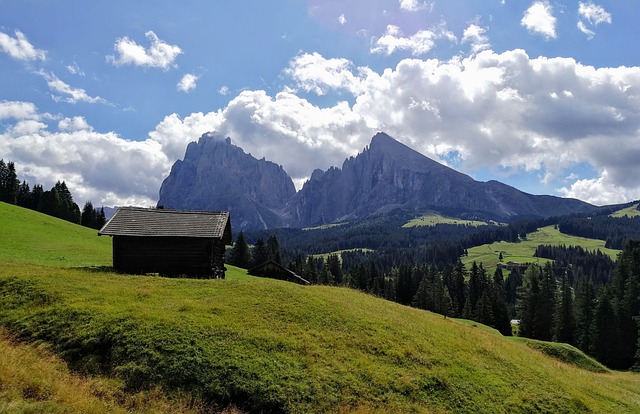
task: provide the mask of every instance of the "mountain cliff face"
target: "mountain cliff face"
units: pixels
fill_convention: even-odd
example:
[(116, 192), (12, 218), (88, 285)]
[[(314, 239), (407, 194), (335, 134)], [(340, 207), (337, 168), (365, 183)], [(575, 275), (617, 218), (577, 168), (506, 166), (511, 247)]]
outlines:
[(363, 218), (400, 208), (417, 212), (431, 210), (457, 215), (464, 214), (507, 221), (517, 216), (543, 217), (589, 211), (595, 207), (578, 200), (528, 194), (496, 181), (480, 182), (428, 158), (382, 133), (378, 133), (361, 154), (345, 160), (341, 169), (333, 167), (326, 171), (316, 170), (297, 194), (292, 181), (281, 166), (268, 161), (256, 159), (226, 139), (209, 134), (202, 135), (198, 143), (189, 144), (183, 161), (177, 161), (161, 187), (159, 204), (169, 208), (200, 210), (226, 210), (231, 212), (234, 230), (282, 227), (305, 227)]
[(436, 162), (409, 148), (383, 133), (379, 133), (373, 137), (370, 146), (357, 156), (346, 160), (341, 169), (332, 168), (325, 172), (317, 170), (303, 188), (287, 203), (287, 211), (293, 226), (308, 226), (361, 218), (399, 208), (418, 211), (427, 209), (473, 213), (501, 220), (508, 220), (516, 216), (542, 216), (560, 215), (581, 211), (587, 211), (594, 207), (582, 201), (549, 196), (533, 196), (496, 181), (481, 182)]
[(283, 210), (286, 203), (295, 193), (294, 184), (282, 167), (270, 161), (258, 160), (238, 147), (231, 144), (231, 140), (209, 133), (203, 135), (197, 143), (193, 142), (188, 145), (183, 161), (179, 160), (173, 165), (170, 173), (161, 186), (158, 204), (168, 208), (188, 210), (221, 210), (230, 212), (234, 230), (282, 227), (288, 225), (283, 219)]

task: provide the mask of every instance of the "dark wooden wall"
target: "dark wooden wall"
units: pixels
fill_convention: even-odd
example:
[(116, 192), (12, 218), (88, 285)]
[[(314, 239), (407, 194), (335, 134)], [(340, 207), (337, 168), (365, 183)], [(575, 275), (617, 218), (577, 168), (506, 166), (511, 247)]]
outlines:
[(116, 271), (135, 274), (156, 273), (169, 276), (182, 276), (209, 278), (215, 277), (224, 279), (224, 251), (225, 247), (220, 240), (203, 238), (151, 237), (141, 237), (113, 236), (113, 265)]

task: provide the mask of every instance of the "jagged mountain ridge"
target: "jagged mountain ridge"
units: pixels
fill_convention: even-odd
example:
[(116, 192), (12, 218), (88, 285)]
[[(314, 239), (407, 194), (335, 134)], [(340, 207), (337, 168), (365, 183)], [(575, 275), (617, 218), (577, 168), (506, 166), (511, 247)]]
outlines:
[(472, 212), (484, 217), (506, 220), (519, 216), (542, 217), (587, 211), (595, 207), (581, 201), (551, 196), (540, 196), (528, 194), (496, 181), (481, 182), (432, 160), (383, 133), (378, 133), (373, 138), (370, 146), (357, 156), (346, 159), (341, 169), (331, 168), (327, 172), (315, 171), (311, 178), (287, 205), (287, 212), (291, 217), (293, 226), (317, 225), (337, 221), (358, 219), (397, 208), (418, 211), (429, 209)]
[(432, 160), (383, 133), (377, 133), (363, 152), (345, 160), (341, 168), (332, 167), (326, 171), (316, 170), (300, 191), (296, 193), (291, 179), (281, 167), (264, 159), (258, 160), (222, 138), (206, 134), (196, 143), (190, 143), (183, 161), (177, 161), (161, 188), (159, 204), (172, 208), (187, 209), (214, 209), (231, 211), (235, 229), (248, 229), (282, 227), (306, 227), (348, 220), (355, 220), (390, 211), (397, 208), (418, 212), (428, 210), (459, 212), (506, 221), (520, 216), (543, 217), (589, 211), (595, 207), (579, 200), (550, 196), (531, 195), (496, 181), (479, 182), (466, 175)]
[(295, 193), (295, 187), (291, 179), (281, 166), (265, 159), (259, 160), (246, 153), (239, 147), (232, 144), (230, 139), (207, 133), (202, 136), (197, 143), (192, 141), (187, 147), (184, 159), (175, 162), (168, 177), (162, 182), (158, 204), (168, 208), (187, 210), (219, 210), (230, 211), (231, 219), (235, 229), (275, 228), (288, 226), (284, 219), (283, 208), (286, 203)]

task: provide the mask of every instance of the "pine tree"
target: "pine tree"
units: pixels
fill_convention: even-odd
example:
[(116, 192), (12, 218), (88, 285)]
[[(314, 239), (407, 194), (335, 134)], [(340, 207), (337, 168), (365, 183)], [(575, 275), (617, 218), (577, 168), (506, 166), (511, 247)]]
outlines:
[(327, 265), (332, 276), (334, 281), (334, 284), (338, 285), (342, 285), (344, 277), (343, 276), (342, 267), (341, 263), (340, 258), (337, 254), (330, 254), (327, 258)]
[(495, 328), (506, 336), (512, 336), (512, 331), (506, 297), (503, 273), (501, 269), (497, 268), (494, 274), (493, 281), (493, 285), (491, 290), (492, 294), (493, 312), (495, 323)]
[(81, 214), (81, 218), (80, 225), (91, 228), (96, 228), (97, 224), (97, 220), (96, 213), (92, 204), (91, 201), (87, 201), (84, 206)]
[(531, 338), (537, 338), (537, 309), (539, 305), (540, 295), (540, 268), (536, 265), (532, 265), (528, 267), (523, 276), (523, 284), (518, 290), (518, 299), (516, 305), (516, 311), (520, 320), (519, 331), (520, 336)]
[(557, 342), (562, 342), (570, 344), (574, 344), (575, 323), (573, 301), (573, 295), (566, 273), (562, 277), (555, 310), (553, 333), (553, 340)]
[(590, 281), (585, 278), (579, 282), (576, 292), (574, 304), (575, 323), (575, 327), (573, 336), (575, 345), (583, 351), (589, 353), (592, 341), (591, 334), (591, 328), (593, 321), (593, 311), (595, 304), (595, 298), (593, 289)]
[(280, 248), (278, 240), (275, 235), (271, 235), (268, 239), (266, 245), (267, 254), (269, 259), (279, 264), (281, 264)]
[(241, 231), (237, 237), (235, 242), (232, 248), (230, 253), (229, 264), (242, 268), (248, 268), (251, 262), (251, 253), (248, 245), (245, 239), (243, 232)]
[(410, 304), (415, 294), (413, 287), (413, 274), (411, 266), (408, 264), (402, 264), (398, 270), (398, 275), (396, 283), (396, 298), (397, 302), (406, 305)]
[(591, 354), (600, 362), (610, 367), (617, 367), (616, 363), (619, 359), (619, 332), (615, 314), (608, 289), (604, 288), (598, 297), (596, 307), (594, 311), (594, 317), (591, 329), (592, 344), (591, 345)]
[(254, 267), (262, 264), (269, 260), (269, 256), (263, 239), (259, 238), (255, 243), (252, 251), (253, 263), (252, 267)]
[(550, 263), (546, 263), (542, 271), (542, 276), (540, 284), (540, 293), (536, 315), (536, 339), (551, 341), (553, 336), (553, 330), (554, 314), (556, 302), (557, 286)]

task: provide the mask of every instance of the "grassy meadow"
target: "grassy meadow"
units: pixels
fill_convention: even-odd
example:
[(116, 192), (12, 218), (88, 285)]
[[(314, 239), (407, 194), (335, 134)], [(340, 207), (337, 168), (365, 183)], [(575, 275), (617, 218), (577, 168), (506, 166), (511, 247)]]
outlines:
[(617, 211), (611, 214), (610, 213), (610, 217), (619, 218), (625, 217), (626, 216), (630, 218), (640, 216), (640, 212), (638, 209), (637, 211), (638, 204), (635, 204), (631, 206)]
[[(244, 270), (229, 266), (226, 280), (195, 280), (116, 274), (102, 268), (110, 262), (101, 238), (79, 231), (77, 235), (60, 234), (70, 246), (85, 244), (84, 254), (66, 266), (2, 245), (0, 264), (0, 362), (1, 373), (23, 369), (27, 374), (0, 375), (0, 412), (102, 412), (106, 411), (164, 412), (197, 411), (317, 413), (321, 412), (484, 413), (578, 412), (623, 413), (640, 412), (640, 375), (584, 367), (583, 354), (571, 347), (567, 351), (547, 342), (537, 348), (525, 341), (505, 338), (492, 329), (467, 321), (460, 321), (382, 300), (347, 288), (300, 285), (249, 276)], [(8, 238), (5, 210), (15, 209), (11, 219), (35, 220), (33, 212), (0, 205), (0, 239)], [(89, 410), (55, 394), (75, 393), (98, 408)], [(59, 373), (61, 392), (53, 391), (48, 372)], [(51, 255), (74, 256), (52, 248)], [(34, 234), (29, 236), (35, 245), (41, 240)]]
[(405, 228), (423, 226), (434, 226), (438, 224), (443, 224), (460, 225), (471, 226), (475, 227), (487, 225), (488, 223), (484, 221), (472, 220), (468, 220), (456, 218), (446, 217), (436, 212), (432, 212), (415, 218), (411, 220), (402, 226)]
[[(548, 226), (539, 229), (535, 232), (528, 234), (526, 239), (516, 243), (501, 241), (474, 247), (468, 249), (468, 255), (461, 258), (462, 262), (469, 268), (473, 262), (480, 263), (492, 274), (498, 263), (506, 263), (510, 261), (521, 263), (537, 263), (542, 265), (550, 260), (534, 257), (535, 249), (540, 245), (553, 245), (580, 246), (586, 250), (591, 251), (595, 251), (599, 250), (603, 253), (609, 255), (614, 261), (620, 251), (619, 250), (604, 248), (605, 241), (568, 235), (561, 233), (552, 226)], [(502, 254), (504, 260), (500, 261), (500, 253)]]

